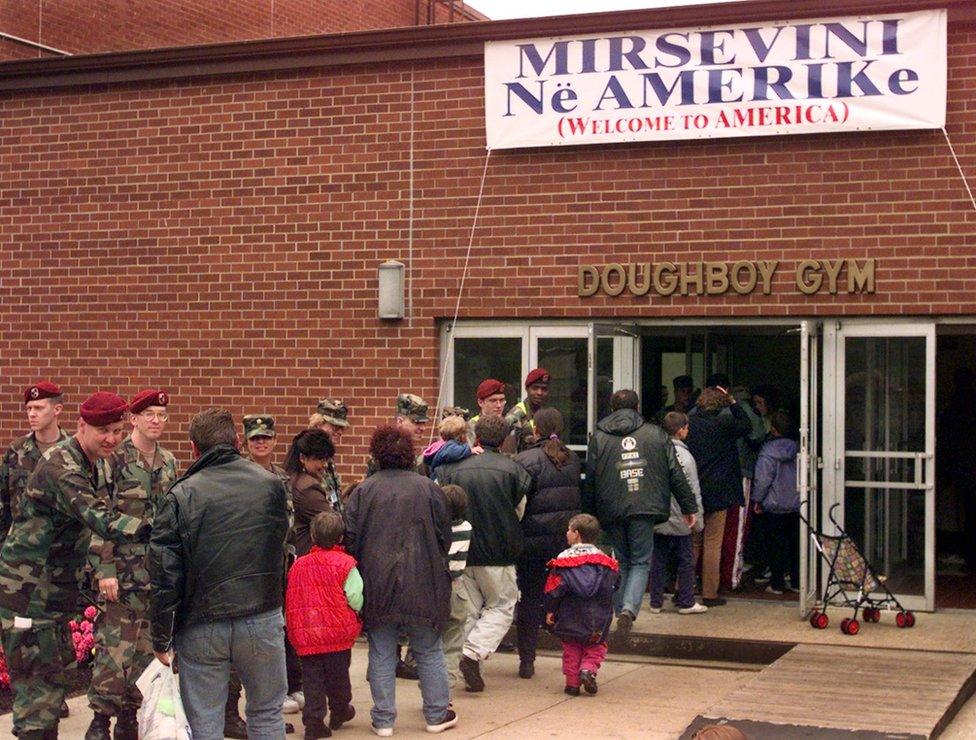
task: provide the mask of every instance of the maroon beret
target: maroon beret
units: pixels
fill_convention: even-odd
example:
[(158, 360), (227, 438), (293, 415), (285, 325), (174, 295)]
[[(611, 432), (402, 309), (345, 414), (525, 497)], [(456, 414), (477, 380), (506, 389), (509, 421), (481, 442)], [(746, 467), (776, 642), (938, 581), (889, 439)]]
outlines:
[(134, 414), (139, 413), (151, 406), (168, 406), (168, 395), (165, 391), (153, 389), (145, 389), (134, 396), (131, 401), (129, 410)]
[(25, 405), (31, 401), (57, 397), (63, 394), (58, 385), (50, 381), (45, 380), (28, 387), (25, 391), (24, 398)]
[(539, 382), (550, 383), (550, 373), (544, 368), (540, 367), (532, 370), (526, 377), (524, 385), (528, 388), (535, 383)]
[(81, 405), (80, 416), (86, 422), (94, 426), (105, 426), (122, 420), (129, 409), (128, 403), (121, 397), (114, 393), (104, 391), (100, 391), (93, 394)]
[(505, 384), (498, 380), (494, 379), (485, 379), (478, 387), (476, 391), (477, 400), (482, 401), (490, 396), (505, 392)]

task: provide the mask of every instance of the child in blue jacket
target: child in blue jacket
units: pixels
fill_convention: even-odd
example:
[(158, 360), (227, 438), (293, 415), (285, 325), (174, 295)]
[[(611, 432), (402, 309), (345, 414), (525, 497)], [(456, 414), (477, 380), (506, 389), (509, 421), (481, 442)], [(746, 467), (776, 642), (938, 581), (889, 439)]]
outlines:
[(545, 588), (546, 622), (561, 640), (563, 648), (563, 671), (566, 678), (565, 694), (580, 696), (580, 684), (590, 695), (597, 692), (596, 675), (607, 652), (607, 639), (613, 612), (612, 605), (614, 591), (619, 587), (620, 579), (618, 562), (595, 547), (600, 534), (600, 525), (596, 518), (587, 514), (579, 514), (569, 520), (567, 532), (567, 541), (570, 547), (548, 562), (549, 574)]
[(770, 415), (770, 437), (760, 450), (755, 469), (755, 475), (751, 491), (751, 499), (754, 513), (762, 519), (767, 551), (766, 555), (771, 571), (771, 582), (765, 591), (775, 594), (782, 594), (786, 588), (785, 576), (790, 575), (790, 590), (798, 591), (799, 561), (799, 515), (800, 501), (796, 478), (798, 445), (789, 435), (792, 425), (791, 418), (787, 411), (779, 410)]
[(460, 416), (448, 416), (441, 421), (438, 428), (440, 439), (429, 445), (423, 452), (423, 459), (428, 469), (428, 474), (431, 479), (437, 481), (437, 469), (442, 465), (460, 461), (473, 454), (479, 454), (483, 451), (481, 447), (473, 447), (467, 443), (468, 423)]

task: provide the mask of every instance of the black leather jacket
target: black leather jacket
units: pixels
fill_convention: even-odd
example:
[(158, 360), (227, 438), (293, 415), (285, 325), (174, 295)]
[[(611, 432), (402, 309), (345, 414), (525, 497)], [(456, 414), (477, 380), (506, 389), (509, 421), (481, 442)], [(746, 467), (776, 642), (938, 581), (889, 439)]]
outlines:
[(162, 652), (170, 648), (174, 634), (191, 624), (241, 617), (282, 607), (285, 542), (288, 526), (286, 490), (278, 476), (245, 459), (231, 446), (219, 445), (204, 453), (168, 491), (155, 518), (149, 548), (149, 570), (151, 582), (150, 614), (153, 649)]

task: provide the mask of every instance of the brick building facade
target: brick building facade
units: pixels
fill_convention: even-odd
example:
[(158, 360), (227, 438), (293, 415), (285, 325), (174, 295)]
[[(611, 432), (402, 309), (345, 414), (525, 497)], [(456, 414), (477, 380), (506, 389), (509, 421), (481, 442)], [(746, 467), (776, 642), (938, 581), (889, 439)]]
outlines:
[(61, 55), (56, 50), (73, 54), (80, 54), (218, 43), (254, 39), (288, 37), (479, 20), (487, 20), (483, 15), (456, 0), (363, 0), (354, 3), (337, 0), (245, 0), (235, 3), (233, 13), (228, 13), (226, 4), (209, 0), (141, 0), (137, 3), (121, 0), (5, 0), (0, 9), (0, 60), (25, 59)]
[[(204, 405), (225, 405), (235, 413), (274, 412), (285, 440), (298, 431), (318, 397), (346, 398), (352, 422), (339, 453), (345, 475), (360, 469), (369, 432), (390, 414), (399, 390), (438, 398), (442, 323), (453, 316), (483, 171), (484, 191), (460, 307), (461, 319), (582, 321), (663, 317), (723, 320), (747, 317), (976, 316), (976, 216), (941, 131), (901, 131), (519, 150), (485, 154), (482, 44), (485, 39), (559, 35), (580, 27), (578, 17), (331, 36), (304, 42), (272, 41), (237, 45), (219, 57), (139, 52), (112, 59), (64, 59), (0, 64), (0, 317), (5, 330), (0, 341), (0, 437), (13, 438), (23, 426), (20, 390), (38, 377), (53, 377), (68, 390), (66, 424), (72, 426), (78, 401), (98, 387), (130, 392), (160, 384), (174, 397), (167, 442), (186, 460), (185, 424)], [(578, 297), (577, 268), (582, 263), (734, 260), (780, 260), (770, 295)], [(950, 0), (948, 130), (965, 171), (976, 174), (976, 23), (967, 3)], [(858, 12), (866, 3), (762, 3), (594, 15), (585, 21), (593, 32)], [(809, 256), (878, 260), (874, 294), (802, 295), (792, 288), (792, 268)], [(389, 258), (407, 264), (407, 318), (397, 323), (376, 319), (377, 265)], [(935, 3), (874, 2), (870, 8), (936, 7)], [(209, 76), (190, 76), (203, 60), (213, 64)]]

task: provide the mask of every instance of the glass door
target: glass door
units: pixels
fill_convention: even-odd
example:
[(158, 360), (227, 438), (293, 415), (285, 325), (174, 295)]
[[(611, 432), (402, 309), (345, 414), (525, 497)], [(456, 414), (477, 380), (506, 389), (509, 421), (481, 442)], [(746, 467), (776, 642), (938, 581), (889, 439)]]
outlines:
[[(587, 326), (532, 326), (529, 330), (529, 370), (536, 367), (544, 367), (549, 371), (551, 380), (547, 405), (554, 407), (562, 413), (565, 425), (563, 440), (570, 448), (579, 451), (585, 450), (587, 442), (588, 418), (588, 339)], [(520, 384), (520, 389), (524, 396), (524, 389)]]
[(587, 436), (593, 433), (598, 421), (610, 413), (610, 398), (616, 390), (633, 389), (640, 393), (640, 353), (638, 345), (640, 338), (635, 324), (601, 324), (593, 323), (588, 326), (588, 378), (589, 418)]
[(832, 345), (836, 369), (833, 386), (834, 418), (832, 441), (833, 476), (830, 496), (825, 496), (824, 508), (839, 504), (833, 514), (878, 573), (888, 577), (887, 585), (908, 609), (934, 609), (935, 538), (934, 435), (935, 419), (935, 328), (933, 323), (845, 323), (834, 326)]
[(821, 589), (819, 560), (810, 532), (820, 527), (820, 498), (819, 391), (819, 365), (820, 353), (819, 322), (807, 320), (801, 322), (800, 333), (800, 449), (797, 464), (797, 481), (801, 504), (800, 537), (800, 584), (799, 609), (801, 617), (806, 617), (810, 609), (817, 603)]

